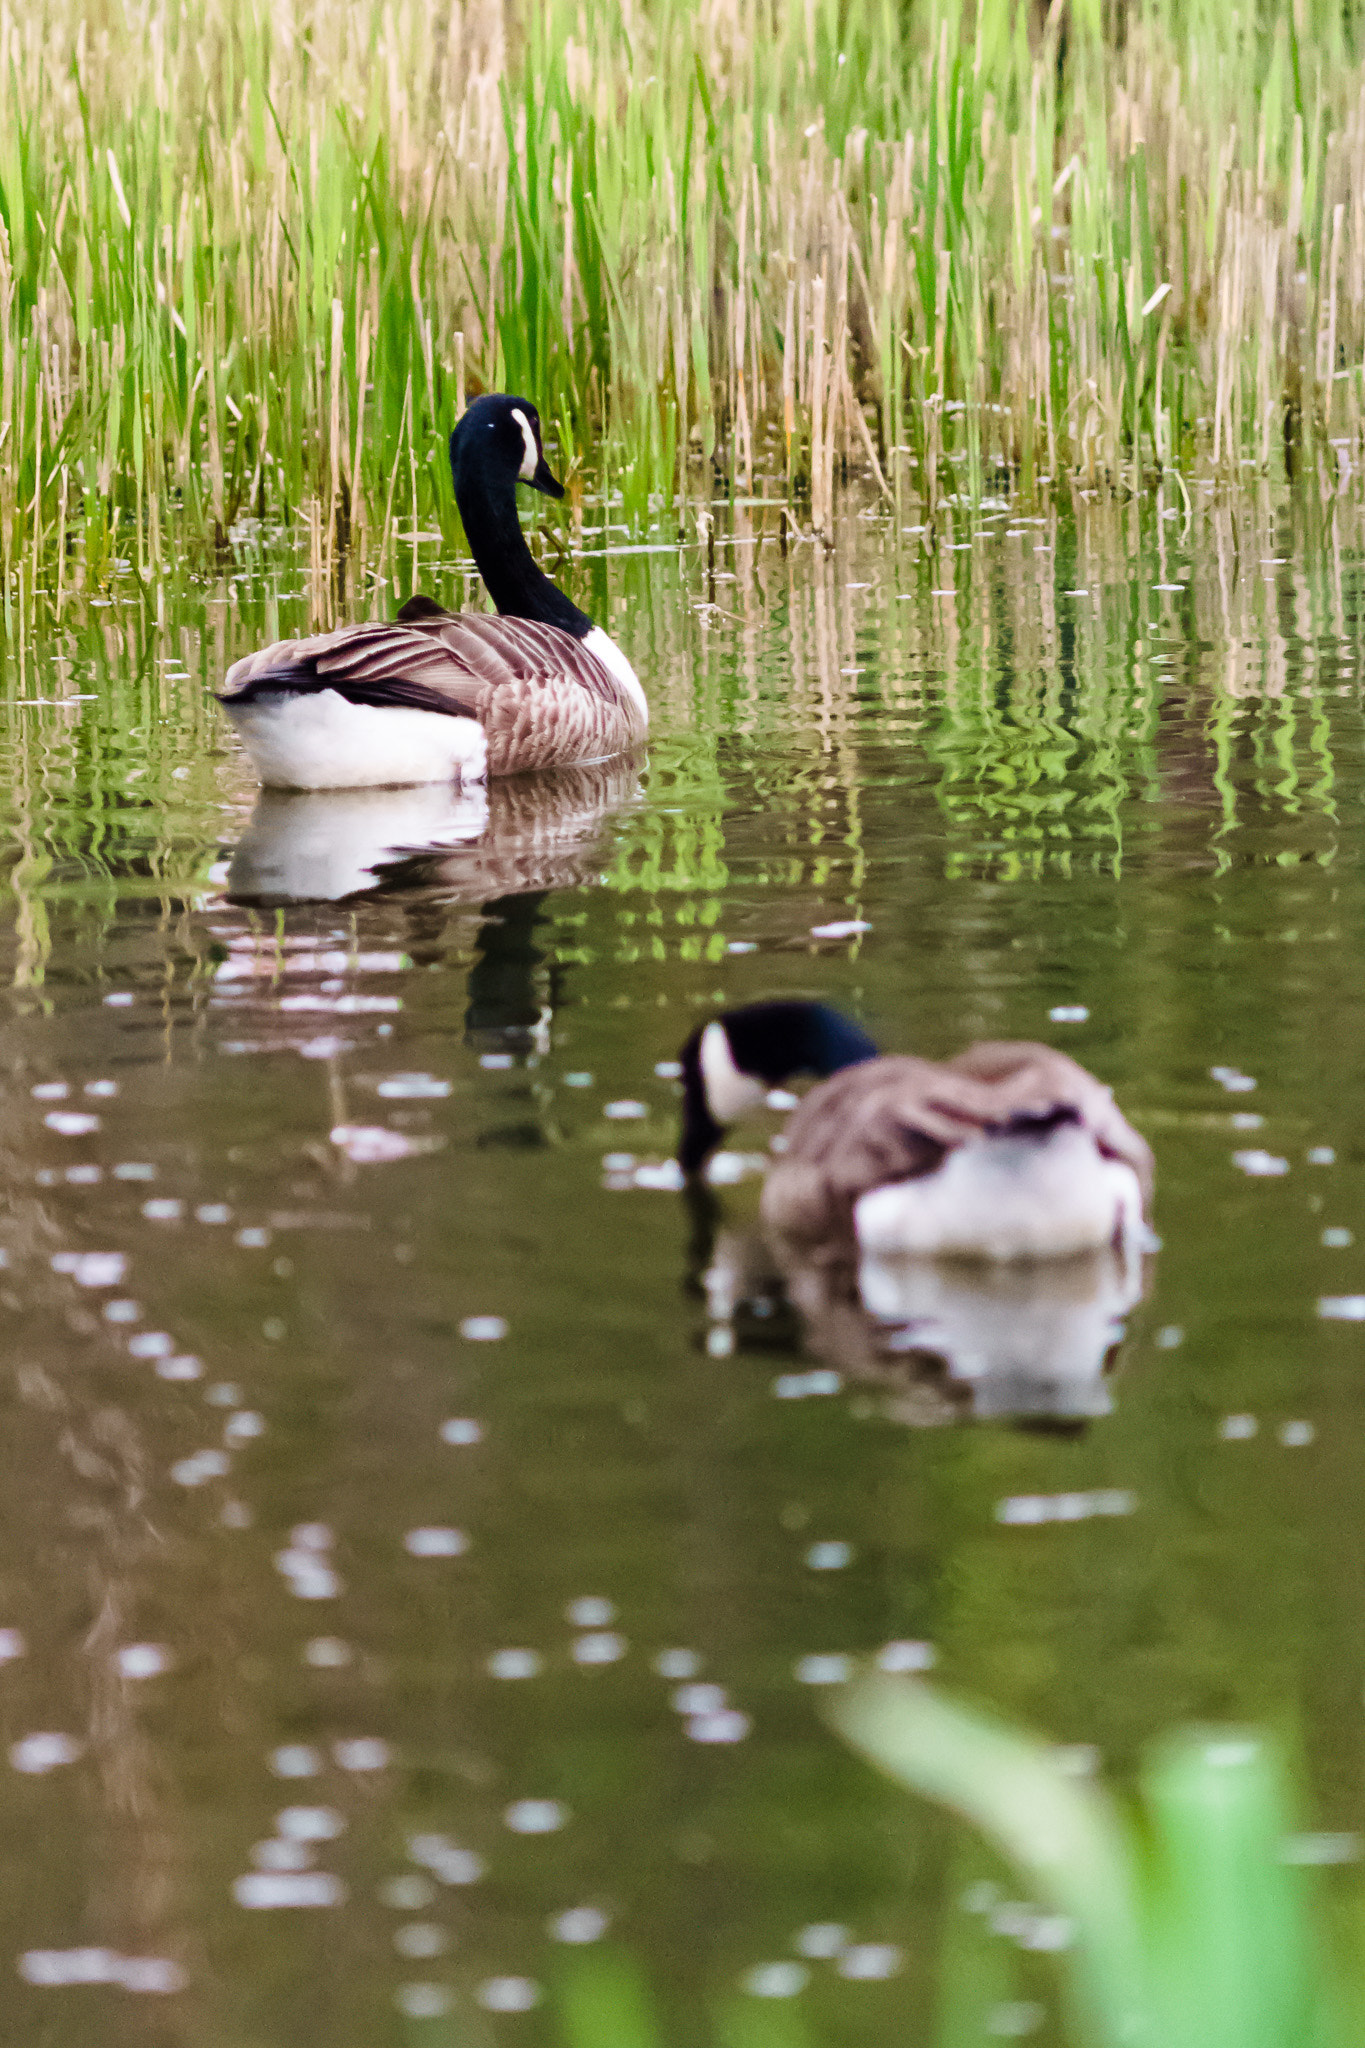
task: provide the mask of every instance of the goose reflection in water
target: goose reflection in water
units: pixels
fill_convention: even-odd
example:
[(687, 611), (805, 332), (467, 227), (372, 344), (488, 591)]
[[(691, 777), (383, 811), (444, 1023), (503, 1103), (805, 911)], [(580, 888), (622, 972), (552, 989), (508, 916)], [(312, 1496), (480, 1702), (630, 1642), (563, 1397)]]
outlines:
[[(888, 1418), (919, 1427), (965, 1419), (1010, 1420), (1033, 1427), (1075, 1429), (1112, 1410), (1112, 1377), (1125, 1335), (1125, 1319), (1146, 1293), (1152, 1259), (1132, 1242), (1065, 1259), (1007, 1265), (963, 1260), (868, 1257), (834, 1266), (791, 1260), (760, 1233), (707, 1229), (700, 1220), (694, 1255), (713, 1330), (728, 1331), (738, 1349), (772, 1351), (798, 1345), (852, 1384), (879, 1391)], [(806, 1391), (799, 1374), (788, 1377), (791, 1393)]]
[(304, 792), (263, 791), (229, 863), (226, 892), (233, 902), (266, 906), (308, 902), (336, 902), (379, 892), (427, 892), (446, 902), (466, 903), (593, 882), (600, 875), (601, 831), (609, 817), (639, 798), (637, 763), (619, 758), (611, 762), (500, 779), (490, 786), (422, 785), (416, 787)]

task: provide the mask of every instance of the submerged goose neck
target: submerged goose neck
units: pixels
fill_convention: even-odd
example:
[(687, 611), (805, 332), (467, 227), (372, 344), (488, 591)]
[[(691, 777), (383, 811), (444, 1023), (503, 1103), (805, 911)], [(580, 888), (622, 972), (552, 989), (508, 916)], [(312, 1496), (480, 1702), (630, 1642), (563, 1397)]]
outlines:
[(517, 506), (515, 480), (509, 477), (492, 477), (465, 462), (457, 468), (454, 481), (457, 504), (478, 569), (499, 613), (552, 625), (582, 640), (593, 630), (593, 623), (536, 564), (522, 532)]

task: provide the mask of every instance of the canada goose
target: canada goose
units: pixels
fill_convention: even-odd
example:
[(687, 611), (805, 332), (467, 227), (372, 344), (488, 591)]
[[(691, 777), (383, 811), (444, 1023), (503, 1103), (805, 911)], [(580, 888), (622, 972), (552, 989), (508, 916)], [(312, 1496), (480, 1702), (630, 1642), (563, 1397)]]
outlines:
[(393, 623), (365, 624), (269, 647), (232, 664), (220, 697), (265, 785), (293, 789), (355, 788), (480, 780), (521, 770), (607, 760), (641, 743), (649, 726), (646, 697), (624, 653), (537, 567), (522, 533), (515, 501), (518, 481), (557, 499), (565, 494), (545, 461), (538, 413), (529, 400), (489, 393), (470, 404), (450, 436), (450, 456), (456, 499), (477, 566), (500, 616), (450, 612), (423, 596), (410, 598)]
[(945, 1064), (906, 1057), (881, 1057), (863, 1032), (823, 1004), (784, 1001), (730, 1011), (695, 1030), (681, 1051), (685, 1113), (678, 1159), (685, 1172), (697, 1174), (727, 1124), (761, 1104), (769, 1088), (802, 1071), (824, 1077), (795, 1110), (764, 1186), (761, 1214), (769, 1227), (813, 1256), (845, 1257), (855, 1245), (860, 1254), (972, 1257), (1003, 1261), (1067, 1257), (1140, 1234), (1152, 1185), (1151, 1151), (1118, 1111), (1110, 1091), (1070, 1058), (1046, 1046), (1025, 1042), (975, 1044)]

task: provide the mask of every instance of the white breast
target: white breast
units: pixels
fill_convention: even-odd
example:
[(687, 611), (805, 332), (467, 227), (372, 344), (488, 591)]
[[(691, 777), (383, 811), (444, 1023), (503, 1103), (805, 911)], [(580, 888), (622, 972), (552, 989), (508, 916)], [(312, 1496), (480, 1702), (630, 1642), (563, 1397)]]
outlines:
[(970, 1257), (1006, 1261), (1058, 1258), (1096, 1249), (1141, 1228), (1141, 1193), (1136, 1174), (1126, 1164), (1102, 1156), (1089, 1134), (1073, 1123), (1058, 1128), (1044, 1138), (982, 1136), (953, 1149), (934, 1173), (871, 1190), (855, 1206), (855, 1228), (860, 1249), (871, 1254)]
[(224, 703), (262, 781), (267, 787), (307, 790), (415, 785), (439, 782), (478, 782), (486, 776), (487, 745), (484, 730), (478, 720), (398, 706), (375, 707), (352, 703), (333, 690), (315, 692), (264, 694), (244, 704)]
[(581, 643), (623, 686), (633, 699), (643, 720), (648, 723), (648, 704), (642, 687), (630, 663), (622, 651), (600, 627), (593, 627)]

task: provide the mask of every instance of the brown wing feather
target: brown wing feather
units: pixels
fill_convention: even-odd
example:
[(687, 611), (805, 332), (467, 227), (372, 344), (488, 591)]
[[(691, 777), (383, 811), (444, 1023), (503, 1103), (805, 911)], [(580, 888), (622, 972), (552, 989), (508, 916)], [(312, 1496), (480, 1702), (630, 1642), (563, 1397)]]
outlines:
[(1129, 1164), (1137, 1174), (1145, 1202), (1150, 1198), (1153, 1174), (1151, 1151), (1119, 1111), (1109, 1090), (1074, 1061), (1046, 1046), (1027, 1043), (982, 1043), (942, 1065), (909, 1057), (880, 1058), (845, 1070), (813, 1088), (787, 1123), (787, 1148), (765, 1183), (762, 1208), (767, 1222), (788, 1236), (818, 1241), (842, 1241), (852, 1236), (854, 1204), (869, 1189), (933, 1172), (949, 1149), (978, 1131), (1022, 1115), (1042, 1115), (1059, 1108), (1073, 1108), (1102, 1151)]
[(407, 602), (396, 623), (354, 627), (298, 641), (277, 643), (232, 665), (225, 680), (222, 701), (241, 703), (267, 693), (333, 690), (356, 704), (404, 706), (478, 718), (488, 731), (489, 771), (494, 775), (564, 763), (613, 757), (644, 739), (644, 726), (634, 701), (619, 680), (577, 640), (559, 628), (534, 621), (445, 611), (427, 598)]

